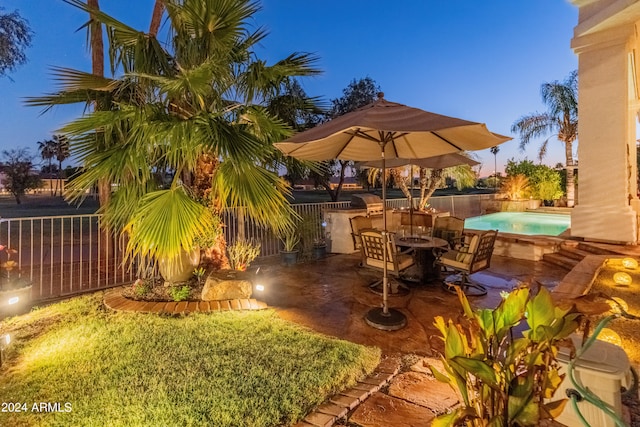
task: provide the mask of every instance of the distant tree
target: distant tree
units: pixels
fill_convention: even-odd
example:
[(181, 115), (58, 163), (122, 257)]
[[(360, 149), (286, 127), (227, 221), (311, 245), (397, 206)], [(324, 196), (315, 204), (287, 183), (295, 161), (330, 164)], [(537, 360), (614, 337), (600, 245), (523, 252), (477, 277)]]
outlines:
[[(343, 91), (343, 96), (339, 98), (331, 100), (332, 105), (327, 117), (328, 120), (335, 118), (371, 103), (376, 100), (380, 88), (374, 80), (368, 76), (359, 80), (353, 80)], [(311, 174), (316, 184), (324, 188), (328, 193), (332, 201), (338, 201), (345, 178), (347, 166), (353, 166), (353, 162), (344, 160), (334, 160), (324, 162), (320, 172), (315, 172)], [(338, 176), (338, 183), (335, 188), (331, 188), (331, 177)]]
[(498, 174), (497, 167), (497, 154), (500, 150), (498, 146), (493, 146), (495, 147), (491, 147), (490, 151), (494, 156), (494, 190), (497, 189), (497, 178)]
[(27, 60), (25, 50), (31, 45), (32, 33), (27, 21), (19, 15), (17, 11), (10, 13), (1, 13), (4, 9), (0, 7), (0, 78), (15, 70), (17, 66), (24, 64)]
[[(49, 174), (49, 178), (51, 178), (51, 174), (55, 171), (57, 172), (58, 169), (52, 165), (52, 161), (55, 156), (55, 152), (54, 141), (49, 139), (49, 140), (38, 141), (38, 148), (42, 159), (47, 162), (47, 166), (42, 168), (42, 172)], [(54, 189), (52, 185), (50, 185), (50, 190), (52, 197), (54, 194)]]
[(63, 187), (62, 183), (63, 177), (63, 172), (62, 165), (63, 161), (67, 159), (70, 155), (68, 139), (64, 136), (58, 134), (53, 136), (53, 149), (54, 155), (58, 163), (58, 186), (56, 187), (60, 189), (61, 196)]
[(545, 165), (535, 164), (529, 160), (525, 160), (517, 162), (512, 159), (509, 159), (505, 168), (508, 178), (516, 176), (523, 176), (527, 178), (529, 189), (528, 195), (536, 199), (545, 200), (552, 200), (559, 199), (563, 194), (561, 183), (562, 177), (559, 171)]
[(39, 188), (40, 184), (40, 180), (36, 175), (32, 173), (33, 165), (33, 159), (26, 148), (7, 150), (2, 151), (4, 163), (2, 168), (5, 176), (2, 182), (5, 187), (14, 197), (17, 204), (21, 204), (21, 197), (25, 194), (27, 190)]
[[(521, 134), (520, 150), (524, 151), (525, 147), (532, 139), (552, 133), (565, 145), (567, 192), (567, 206), (573, 207), (575, 198), (573, 144), (578, 139), (578, 78), (577, 71), (573, 71), (563, 82), (555, 81), (548, 83), (544, 83), (541, 88), (542, 99), (549, 109), (546, 113), (535, 113), (519, 118), (512, 126), (511, 131)], [(539, 159), (543, 158), (547, 151), (549, 138), (542, 143), (539, 152)]]

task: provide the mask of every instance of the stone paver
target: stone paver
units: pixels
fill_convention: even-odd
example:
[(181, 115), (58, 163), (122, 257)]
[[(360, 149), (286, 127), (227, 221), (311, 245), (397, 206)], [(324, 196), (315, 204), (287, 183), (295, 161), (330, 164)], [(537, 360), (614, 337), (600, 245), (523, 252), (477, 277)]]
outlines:
[(406, 427), (429, 426), (430, 422), (435, 416), (433, 412), (426, 408), (418, 405), (414, 405), (401, 399), (395, 398), (379, 392), (374, 394), (364, 402), (358, 406), (349, 419), (350, 422), (357, 424), (363, 427)]

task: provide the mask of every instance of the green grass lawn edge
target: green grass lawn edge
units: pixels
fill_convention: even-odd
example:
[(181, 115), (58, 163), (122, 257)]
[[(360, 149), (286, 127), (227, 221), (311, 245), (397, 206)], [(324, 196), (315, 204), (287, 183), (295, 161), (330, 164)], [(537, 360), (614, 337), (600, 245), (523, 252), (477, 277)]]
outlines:
[[(324, 336), (281, 319), (271, 310), (201, 314), (177, 317), (106, 311), (101, 302), (102, 292), (51, 305), (0, 323), (0, 333), (10, 333), (14, 340), (6, 362), (0, 369), (0, 401), (26, 404), (24, 412), (0, 412), (0, 425), (49, 426), (104, 426), (195, 426), (199, 425), (234, 426), (262, 426), (293, 425), (324, 400), (373, 371), (380, 358), (380, 350)], [(38, 412), (33, 407), (44, 402), (52, 412)]]

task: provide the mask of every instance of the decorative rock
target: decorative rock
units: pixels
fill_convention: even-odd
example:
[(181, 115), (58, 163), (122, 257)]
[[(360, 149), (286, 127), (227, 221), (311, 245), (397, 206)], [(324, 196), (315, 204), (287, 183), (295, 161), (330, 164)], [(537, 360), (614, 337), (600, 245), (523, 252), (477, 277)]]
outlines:
[(445, 412), (450, 408), (456, 405), (459, 401), (458, 397), (448, 384), (439, 381), (425, 374), (417, 372), (408, 372), (397, 375), (388, 390), (389, 395), (430, 409), (436, 413), (440, 414)]
[(213, 301), (226, 300), (245, 299), (250, 298), (252, 293), (253, 287), (252, 283), (245, 279), (247, 275), (242, 272), (231, 270), (223, 270), (213, 273), (207, 278), (202, 291), (201, 298), (204, 301)]
[(388, 396), (382, 393), (376, 393), (356, 408), (349, 421), (364, 427), (385, 427), (394, 426), (403, 427), (426, 426), (430, 425), (430, 421), (434, 418), (434, 413), (428, 409), (423, 407), (411, 404), (403, 400)]

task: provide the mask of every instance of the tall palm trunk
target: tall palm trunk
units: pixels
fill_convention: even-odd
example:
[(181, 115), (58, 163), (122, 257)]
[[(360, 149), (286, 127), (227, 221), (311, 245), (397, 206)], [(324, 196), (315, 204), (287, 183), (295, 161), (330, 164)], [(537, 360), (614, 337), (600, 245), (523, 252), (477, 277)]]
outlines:
[(149, 33), (152, 37), (156, 37), (160, 26), (161, 20), (164, 10), (164, 4), (162, 0), (155, 0), (150, 26)]
[[(94, 15), (90, 13), (91, 24), (89, 28), (90, 34), (90, 45), (92, 60), (92, 74), (102, 77), (104, 76), (104, 47), (101, 23), (95, 19)], [(100, 233), (100, 254), (99, 258), (100, 268), (104, 269), (108, 271), (109, 262), (113, 259), (115, 245), (112, 244), (112, 233), (105, 228), (101, 228)], [(100, 206), (105, 206), (109, 201), (111, 197), (111, 183), (105, 179), (98, 180), (98, 194)], [(87, 0), (87, 5), (97, 10), (100, 10), (99, 0)], [(97, 110), (102, 107), (96, 103), (93, 108)], [(97, 133), (96, 137), (101, 137)]]
[(572, 152), (572, 141), (568, 140), (565, 143), (566, 167), (566, 176), (567, 198), (567, 206), (572, 208), (575, 204), (575, 189), (574, 168), (574, 164)]
[[(192, 180), (192, 187), (196, 197), (208, 205), (214, 215), (219, 217), (221, 213), (220, 201), (213, 198), (211, 194), (211, 189), (212, 181), (219, 164), (218, 158), (214, 154), (206, 153), (199, 156)], [(216, 239), (212, 246), (203, 249), (204, 261), (210, 265), (213, 269), (230, 269), (230, 264), (226, 253), (227, 243), (222, 227), (216, 235)], [(244, 221), (239, 217), (238, 224), (243, 227)], [(244, 236), (244, 229), (239, 231), (240, 236)]]

